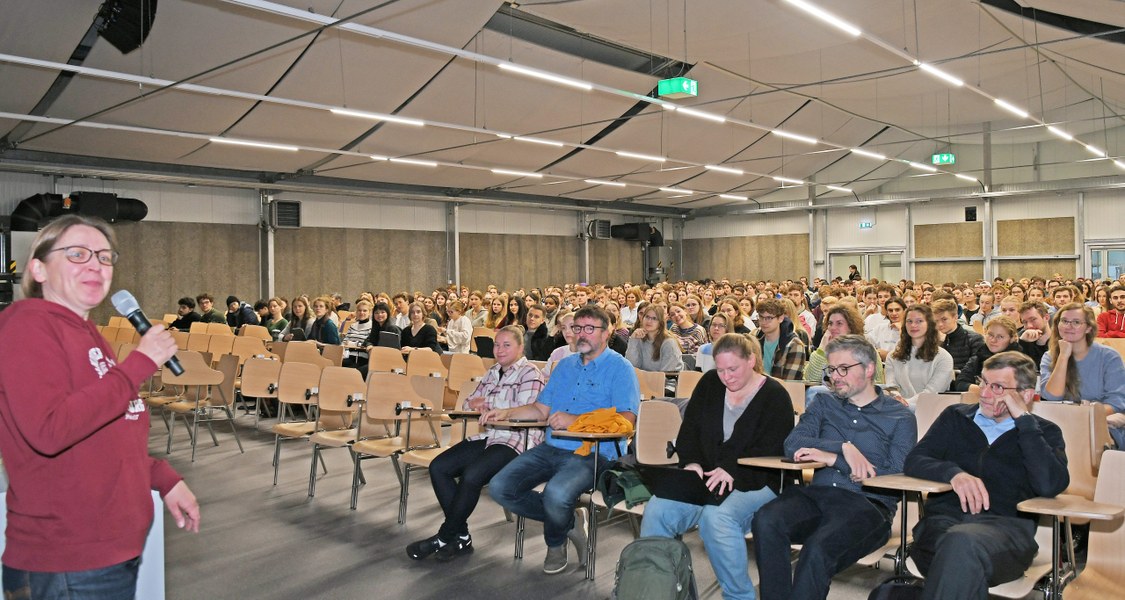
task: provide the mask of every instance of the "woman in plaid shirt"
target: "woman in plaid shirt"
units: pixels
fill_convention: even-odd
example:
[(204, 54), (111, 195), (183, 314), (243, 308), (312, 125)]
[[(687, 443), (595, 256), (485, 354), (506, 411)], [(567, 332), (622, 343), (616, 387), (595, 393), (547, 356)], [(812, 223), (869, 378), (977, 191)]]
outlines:
[[(483, 425), (481, 433), (453, 446), (433, 460), (429, 468), (431, 482), (445, 518), (436, 535), (410, 544), (406, 550), (411, 559), (420, 560), (434, 554), (439, 561), (447, 561), (474, 550), (466, 521), (477, 505), (483, 487), (499, 471), (521, 452), (542, 442), (545, 430), (535, 427), (526, 432), (522, 429), (500, 429)], [(515, 325), (502, 328), (496, 333), (494, 349), (496, 364), (491, 367), (470, 397), (465, 400), (463, 409), (483, 412), (492, 409), (513, 408), (535, 402), (544, 384), (544, 379), (539, 369), (523, 357), (524, 328)]]

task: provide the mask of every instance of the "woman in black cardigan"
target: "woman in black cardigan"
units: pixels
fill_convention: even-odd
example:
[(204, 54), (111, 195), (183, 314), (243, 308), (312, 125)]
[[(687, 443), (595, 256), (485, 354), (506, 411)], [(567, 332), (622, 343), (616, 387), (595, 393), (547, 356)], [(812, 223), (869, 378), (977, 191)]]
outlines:
[(416, 302), (409, 306), (408, 311), (409, 325), (402, 330), (400, 335), (402, 350), (409, 352), (417, 348), (428, 348), (440, 354), (442, 351), (438, 343), (436, 329), (424, 321), (425, 311), (423, 305)]
[(748, 574), (748, 559), (744, 535), (749, 531), (754, 512), (777, 496), (779, 479), (774, 471), (737, 465), (740, 457), (783, 455), (783, 442), (794, 426), (792, 403), (784, 386), (763, 374), (761, 349), (756, 339), (738, 334), (726, 334), (713, 344), (713, 353), (716, 369), (705, 374), (695, 389), (687, 406), (676, 444), (681, 468), (696, 472), (711, 491), (723, 494), (719, 505), (695, 505), (654, 496), (645, 507), (640, 536), (676, 537), (697, 524), (724, 598), (754, 598), (754, 588)]

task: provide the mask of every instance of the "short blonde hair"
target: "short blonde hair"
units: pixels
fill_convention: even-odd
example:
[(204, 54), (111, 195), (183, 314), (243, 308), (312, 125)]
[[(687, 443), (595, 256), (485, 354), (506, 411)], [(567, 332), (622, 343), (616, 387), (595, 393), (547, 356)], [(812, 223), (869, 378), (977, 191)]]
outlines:
[[(54, 244), (71, 228), (75, 226), (86, 226), (96, 229), (106, 237), (112, 250), (116, 250), (117, 242), (115, 233), (108, 223), (99, 218), (76, 214), (71, 214), (60, 217), (51, 222), (38, 232), (32, 242), (26, 266), (28, 269), (33, 259), (44, 263), (47, 256), (53, 249)], [(35, 280), (30, 273), (25, 273), (21, 285), (24, 296), (28, 298), (43, 298), (43, 292), (41, 283)]]

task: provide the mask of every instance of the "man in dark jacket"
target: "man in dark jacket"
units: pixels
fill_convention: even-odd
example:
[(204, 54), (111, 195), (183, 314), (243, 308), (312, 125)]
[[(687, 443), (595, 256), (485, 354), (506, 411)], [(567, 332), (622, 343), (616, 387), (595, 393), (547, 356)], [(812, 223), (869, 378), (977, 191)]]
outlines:
[(198, 313), (194, 312), (196, 305), (195, 301), (190, 297), (184, 297), (178, 300), (178, 308), (177, 313), (179, 316), (170, 326), (171, 329), (184, 332), (189, 331), (192, 323), (200, 321), (201, 317)]
[(915, 528), (911, 555), (927, 579), (923, 599), (988, 599), (988, 587), (1013, 580), (1023, 575), (1038, 550), (1034, 539), (1037, 523), (1034, 518), (1017, 513), (1017, 505), (1024, 500), (1038, 496), (1054, 497), (1070, 485), (1062, 431), (1055, 424), (1029, 412), (1036, 382), (1035, 364), (1020, 352), (1003, 352), (986, 360), (981, 378), (981, 399), (978, 405), (957, 404), (945, 410), (906, 459), (904, 473), (909, 476), (950, 483), (954, 491), (929, 496), (924, 517)]
[(227, 298), (228, 311), (226, 315), (226, 321), (228, 325), (233, 328), (238, 328), (245, 324), (258, 325), (259, 321), (258, 317), (253, 308), (248, 304), (240, 301), (237, 297), (232, 295)]
[(953, 357), (954, 371), (960, 371), (971, 358), (979, 354), (985, 347), (983, 336), (960, 326), (957, 320), (957, 305), (955, 301), (950, 299), (939, 299), (932, 303), (933, 315), (936, 327), (943, 336), (942, 347)]
[(546, 361), (556, 346), (555, 338), (550, 335), (545, 320), (545, 307), (538, 303), (529, 307), (526, 319), (526, 331), (524, 339), (524, 355), (528, 360), (537, 361)]

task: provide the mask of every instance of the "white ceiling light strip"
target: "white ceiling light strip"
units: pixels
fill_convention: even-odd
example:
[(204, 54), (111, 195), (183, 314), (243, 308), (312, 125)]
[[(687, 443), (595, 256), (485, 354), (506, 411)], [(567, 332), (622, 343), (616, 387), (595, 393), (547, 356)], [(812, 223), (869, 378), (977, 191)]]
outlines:
[[(854, 27), (855, 33), (848, 31), (854, 37), (858, 37), (908, 62), (921, 70), (958, 88), (963, 88), (991, 101), (998, 107), (1007, 112), (1024, 119), (1028, 119), (1045, 128), (1054, 135), (1068, 142), (1075, 142), (1100, 158), (1109, 158), (1105, 153), (1076, 139), (1070, 134), (1048, 123), (1025, 110), (991, 94), (982, 88), (966, 83), (961, 79), (931, 64), (926, 63), (902, 50), (893, 46), (878, 38)], [(829, 12), (803, 0), (786, 0), (786, 2), (814, 15), (819, 19), (837, 28), (841, 28), (840, 23), (848, 23)]]

